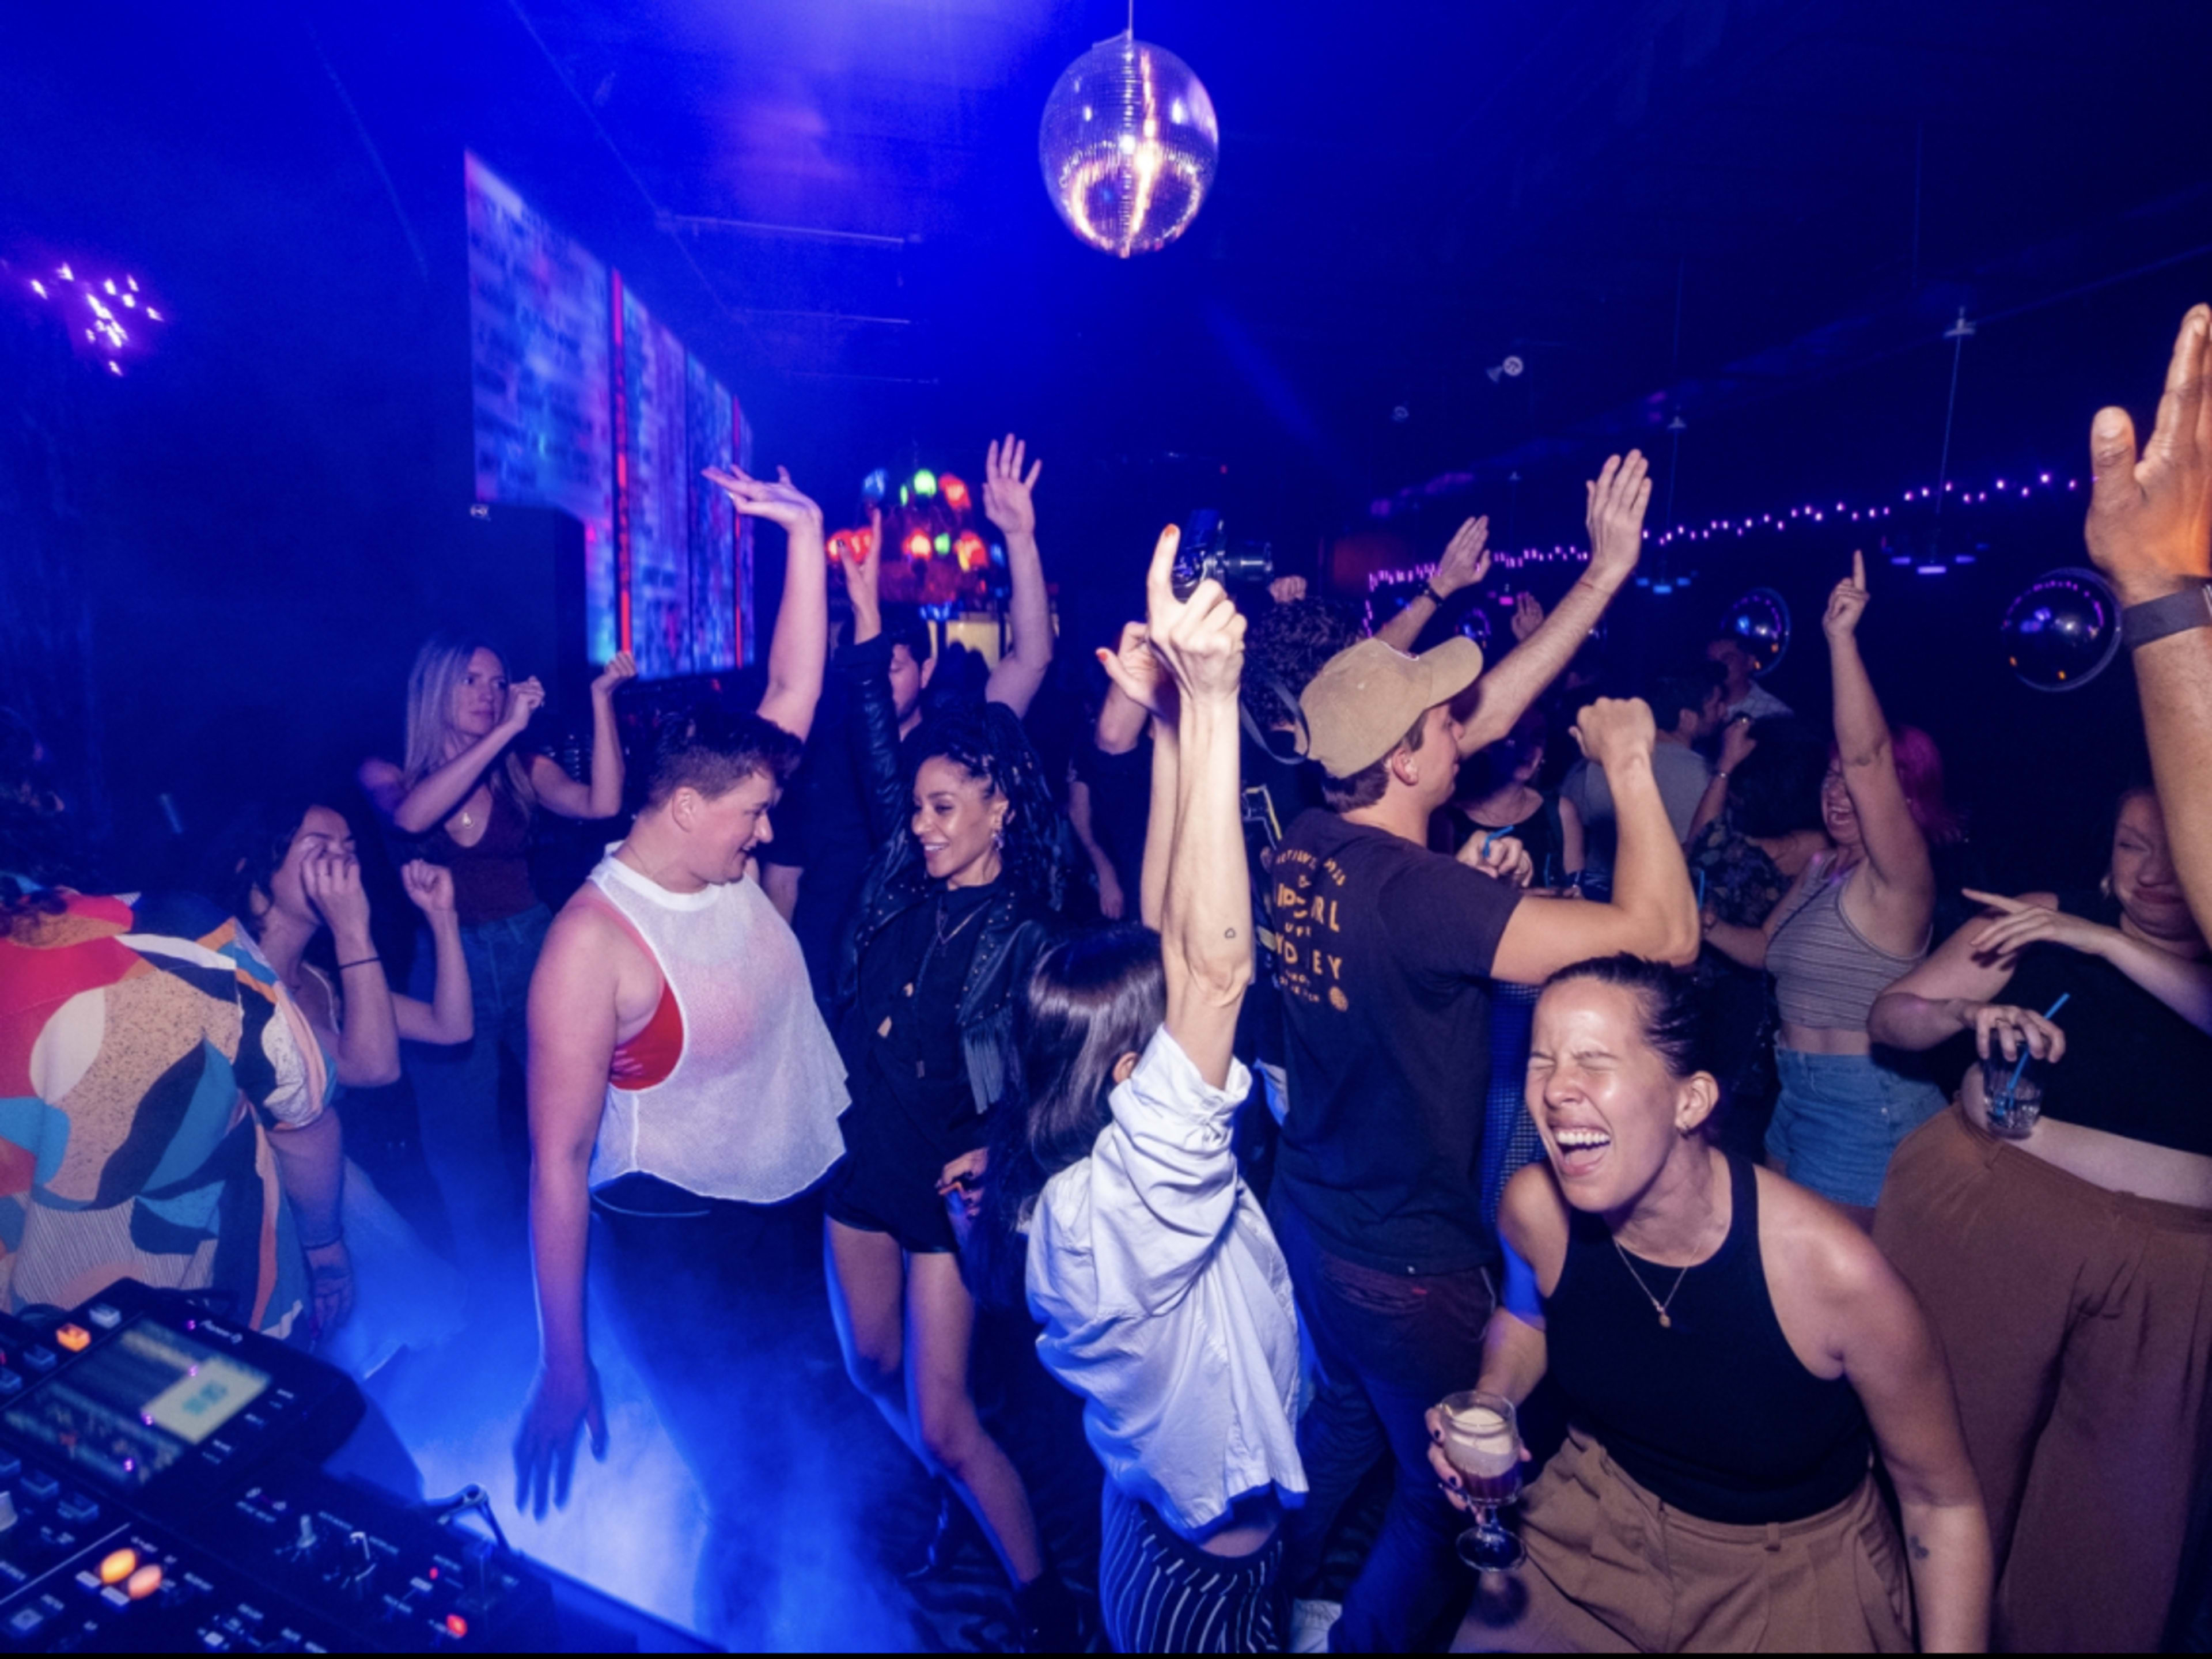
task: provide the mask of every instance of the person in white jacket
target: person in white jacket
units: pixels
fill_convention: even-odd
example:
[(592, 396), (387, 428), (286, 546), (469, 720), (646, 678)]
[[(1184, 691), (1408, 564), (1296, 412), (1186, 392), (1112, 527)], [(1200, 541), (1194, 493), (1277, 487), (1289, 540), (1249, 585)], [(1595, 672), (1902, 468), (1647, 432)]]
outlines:
[(1109, 1640), (1121, 1652), (1242, 1652), (1279, 1650), (1285, 1630), (1280, 1518), (1307, 1491), (1293, 1427), (1300, 1381), (1297, 1319), (1288, 1271), (1259, 1203), (1242, 1181), (1231, 1146), (1232, 1120), (1252, 1081), (1231, 1052), (1239, 1008), (1253, 974), (1249, 893), (1238, 805), (1238, 688), (1246, 623), (1212, 581), (1178, 601), (1170, 582), (1177, 534), (1163, 533), (1149, 578), (1149, 624), (1131, 626), (1107, 669), (1153, 719), (1155, 771), (1142, 914), (1160, 929), (1119, 927), (1064, 943), (1042, 958), (1028, 990), (1020, 1043), (1027, 1110), (999, 1136), (971, 1244), (971, 1267), (1006, 1280), (1021, 1237), (1028, 1243), (1024, 1281), (1045, 1364), (1085, 1401), (1085, 1431), (1105, 1470), (1100, 1595)]

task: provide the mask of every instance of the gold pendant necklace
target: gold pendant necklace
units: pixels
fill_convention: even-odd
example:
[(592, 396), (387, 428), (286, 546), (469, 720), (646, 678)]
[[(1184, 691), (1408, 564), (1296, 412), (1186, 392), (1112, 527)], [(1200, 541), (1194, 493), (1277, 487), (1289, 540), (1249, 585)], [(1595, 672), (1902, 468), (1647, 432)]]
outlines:
[(1668, 1310), (1692, 1264), (1686, 1265), (1678, 1274), (1677, 1281), (1663, 1304), (1652, 1294), (1626, 1252), (1619, 1243), (1617, 1237), (1613, 1237), (1612, 1242), (1626, 1268), (1651, 1305), (1662, 1328), (1671, 1328), (1671, 1319)]

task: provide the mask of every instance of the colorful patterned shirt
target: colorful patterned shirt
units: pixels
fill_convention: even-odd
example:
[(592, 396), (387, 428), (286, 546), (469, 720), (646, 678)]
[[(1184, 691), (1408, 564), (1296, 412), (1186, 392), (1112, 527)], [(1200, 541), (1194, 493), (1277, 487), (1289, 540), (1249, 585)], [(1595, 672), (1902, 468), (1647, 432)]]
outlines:
[(156, 1286), (227, 1293), (233, 1316), (279, 1337), (292, 1334), (307, 1304), (307, 1278), (268, 1135), (314, 1122), (331, 1096), (331, 1072), (300, 1012), (239, 924), (206, 900), (187, 895), (65, 896), (59, 913), (21, 916), (0, 942), (0, 1302), (13, 1310), (33, 1304), (75, 1306), (125, 1275)]

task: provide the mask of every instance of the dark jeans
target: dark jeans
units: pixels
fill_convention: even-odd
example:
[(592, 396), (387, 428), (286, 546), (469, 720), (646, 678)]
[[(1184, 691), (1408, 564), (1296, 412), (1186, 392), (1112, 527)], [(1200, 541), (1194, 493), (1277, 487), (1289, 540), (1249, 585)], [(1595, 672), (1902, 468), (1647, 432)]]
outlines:
[(1386, 1447), (1397, 1463), (1394, 1490), (1374, 1549), (1345, 1596), (1342, 1617), (1332, 1632), (1332, 1648), (1349, 1651), (1409, 1651), (1423, 1645), (1439, 1622), (1457, 1617), (1469, 1585), (1453, 1545), (1467, 1522), (1444, 1499), (1428, 1460), (1425, 1411), (1449, 1394), (1474, 1385), (1480, 1371), (1484, 1330), (1495, 1301), (1490, 1277), (1480, 1269), (1439, 1274), (1397, 1274), (1356, 1264), (1324, 1251), (1291, 1203), (1278, 1200), (1273, 1218), (1321, 1374), (1297, 1437), (1310, 1492), (1306, 1504), (1289, 1516), (1286, 1577), (1294, 1594), (1316, 1571), (1339, 1509)]
[[(501, 1055), (526, 1076), (527, 1048), (526, 1008), (530, 980), (552, 915), (542, 904), (512, 918), (462, 927), (462, 942), (471, 981), (475, 1032), (471, 1042), (452, 1046), (407, 1043), (402, 1052), (416, 1097), (421, 1147), (447, 1216), (456, 1261), (474, 1278), (492, 1263), (523, 1260), (527, 1244), (523, 1197), (502, 1144), (500, 1120)], [(426, 933), (418, 945), (410, 991), (428, 1000), (434, 975), (434, 952)]]
[(819, 1509), (823, 1472), (810, 1455), (823, 1437), (801, 1400), (827, 1364), (806, 1364), (810, 1340), (820, 1346), (819, 1205), (811, 1194), (774, 1206), (703, 1199), (653, 1177), (633, 1174), (593, 1194), (592, 1253), (598, 1304), (642, 1381), (661, 1423), (696, 1480), (708, 1518), (695, 1588), (696, 1628), (738, 1652), (769, 1644), (784, 1543), (803, 1530), (784, 1510), (794, 1499)]

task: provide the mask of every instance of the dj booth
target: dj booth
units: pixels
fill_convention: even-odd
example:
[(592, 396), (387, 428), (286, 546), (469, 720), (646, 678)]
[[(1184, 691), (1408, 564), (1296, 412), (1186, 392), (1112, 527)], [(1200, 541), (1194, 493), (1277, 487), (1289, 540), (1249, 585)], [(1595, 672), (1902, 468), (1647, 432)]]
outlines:
[[(203, 1311), (189, 1297), (123, 1281), (48, 1325), (0, 1316), (0, 1652), (708, 1651), (705, 1643), (506, 1548), (480, 1492), (472, 1488), (441, 1505), (421, 1505), (332, 1475), (321, 1468), (362, 1419), (365, 1402), (349, 1376), (307, 1354)], [(489, 1535), (464, 1522), (472, 1510), (493, 1528)]]

